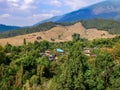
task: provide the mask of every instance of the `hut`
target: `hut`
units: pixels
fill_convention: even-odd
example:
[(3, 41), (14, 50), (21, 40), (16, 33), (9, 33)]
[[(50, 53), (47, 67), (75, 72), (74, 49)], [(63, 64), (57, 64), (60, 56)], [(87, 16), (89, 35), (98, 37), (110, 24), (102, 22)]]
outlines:
[(64, 50), (63, 50), (59, 48), (57, 48), (56, 51), (60, 53), (64, 53)]
[(52, 61), (56, 59), (56, 55), (51, 55), (48, 57), (49, 61)]
[(84, 51), (83, 51), (86, 56), (90, 56), (91, 54), (91, 49), (89, 48), (85, 48)]

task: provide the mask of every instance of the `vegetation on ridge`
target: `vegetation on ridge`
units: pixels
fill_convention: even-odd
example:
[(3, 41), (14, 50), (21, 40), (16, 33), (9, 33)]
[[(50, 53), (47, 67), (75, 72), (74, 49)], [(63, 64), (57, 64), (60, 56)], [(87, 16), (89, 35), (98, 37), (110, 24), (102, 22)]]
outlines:
[(112, 20), (102, 19), (92, 19), (90, 20), (85, 20), (81, 21), (84, 27), (88, 29), (91, 28), (97, 28), (99, 30), (105, 30), (109, 32), (111, 34), (120, 34), (120, 22)]

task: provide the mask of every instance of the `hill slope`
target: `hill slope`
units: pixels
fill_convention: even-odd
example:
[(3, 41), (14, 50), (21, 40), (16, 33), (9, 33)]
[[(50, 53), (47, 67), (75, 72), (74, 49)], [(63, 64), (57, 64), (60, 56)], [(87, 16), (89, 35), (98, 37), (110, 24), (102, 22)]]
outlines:
[(111, 38), (115, 36), (116, 35), (111, 35), (106, 31), (101, 31), (94, 28), (89, 29), (85, 29), (80, 22), (79, 22), (75, 24), (70, 26), (65, 26), (57, 25), (57, 26), (46, 31), (34, 33), (23, 35), (10, 38), (0, 39), (0, 44), (2, 45), (6, 45), (4, 44), (9, 43), (13, 45), (21, 45), (23, 44), (23, 40), (26, 39), (27, 42), (33, 42), (37, 40), (38, 41), (46, 40), (52, 42), (52, 41), (57, 42), (61, 42), (68, 41), (72, 40), (72, 35), (75, 33), (81, 34), (79, 35), (83, 38), (85, 38), (91, 40), (95, 39), (96, 38)]
[(55, 18), (57, 17), (55, 17), (52, 18), (44, 21), (48, 22), (46, 21), (61, 22), (69, 22), (81, 20), (92, 19), (96, 18), (111, 19), (115, 20), (120, 21), (120, 0), (108, 0), (101, 2), (87, 7), (71, 12), (59, 17), (59, 15), (56, 20)]
[(46, 31), (56, 26), (57, 25), (71, 25), (74, 23), (57, 23), (51, 22), (47, 22), (45, 23), (44, 23), (30, 27), (25, 27), (18, 30), (13, 30), (1, 33), (0, 34), (0, 38), (6, 38), (20, 35), (23, 35), (36, 32), (45, 31)]
[(38, 25), (32, 27), (28, 27), (17, 30), (8, 31), (6, 32), (0, 33), (0, 38), (5, 38), (12, 37), (20, 35), (23, 35), (31, 33), (47, 31), (54, 27), (58, 26), (56, 25), (68, 26), (72, 25), (78, 22), (81, 22), (83, 26), (87, 29), (96, 28), (99, 30), (105, 30), (109, 32), (111, 34), (120, 34), (120, 22), (112, 20), (98, 19), (93, 19), (89, 20), (84, 20), (75, 22), (63, 23), (59, 23), (49, 22)]
[(1, 24), (0, 25), (0, 32), (6, 32), (7, 31), (19, 29), (21, 27), (15, 26), (9, 26)]

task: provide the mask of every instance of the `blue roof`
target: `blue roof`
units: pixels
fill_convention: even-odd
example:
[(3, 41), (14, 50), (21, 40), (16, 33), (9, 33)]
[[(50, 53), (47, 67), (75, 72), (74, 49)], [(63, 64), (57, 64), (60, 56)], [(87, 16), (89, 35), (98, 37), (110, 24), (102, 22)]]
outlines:
[(56, 51), (62, 53), (65, 51), (59, 48), (57, 48)]

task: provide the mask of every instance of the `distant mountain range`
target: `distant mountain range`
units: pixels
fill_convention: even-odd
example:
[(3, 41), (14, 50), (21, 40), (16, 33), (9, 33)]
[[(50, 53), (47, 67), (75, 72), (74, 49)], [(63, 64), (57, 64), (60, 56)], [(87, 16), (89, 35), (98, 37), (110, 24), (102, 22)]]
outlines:
[(7, 26), (9, 25), (0, 24), (0, 32), (4, 32), (12, 30), (20, 29), (22, 27), (16, 26)]
[(38, 24), (45, 22), (53, 21), (54, 22), (71, 22), (81, 20), (85, 20), (97, 18), (110, 19), (111, 19), (115, 20), (120, 21), (120, 0), (107, 0), (87, 7), (71, 12), (61, 16), (56, 16), (51, 18), (37, 23)]

